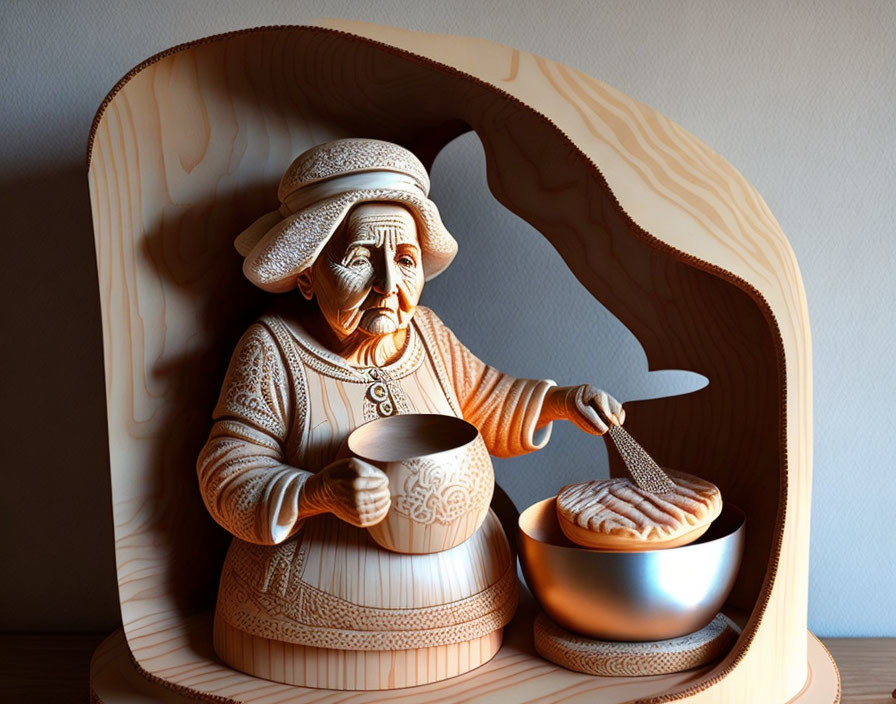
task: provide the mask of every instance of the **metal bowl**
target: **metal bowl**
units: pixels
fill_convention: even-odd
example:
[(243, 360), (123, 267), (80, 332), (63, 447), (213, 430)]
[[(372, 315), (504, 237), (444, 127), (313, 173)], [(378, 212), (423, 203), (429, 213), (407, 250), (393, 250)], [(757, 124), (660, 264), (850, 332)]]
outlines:
[(636, 641), (664, 640), (690, 634), (706, 626), (720, 610), (733, 586), (743, 554), (745, 517), (741, 510), (728, 503), (703, 536), (689, 545), (658, 550), (638, 552), (611, 552), (583, 548), (569, 541), (562, 532), (556, 516), (556, 496), (530, 506), (520, 516), (518, 526), (519, 556), (526, 581), (533, 594), (550, 618), (563, 627), (587, 636), (605, 640)]

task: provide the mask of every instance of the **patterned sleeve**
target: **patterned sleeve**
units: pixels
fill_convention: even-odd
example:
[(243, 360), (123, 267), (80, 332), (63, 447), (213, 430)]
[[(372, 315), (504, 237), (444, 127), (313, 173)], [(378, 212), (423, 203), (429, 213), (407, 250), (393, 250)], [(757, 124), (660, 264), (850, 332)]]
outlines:
[(236, 537), (252, 543), (273, 544), (281, 542), (298, 530), (302, 522), (298, 520), (298, 502), (300, 490), (311, 473), (285, 464), (283, 450), (291, 417), (291, 386), (280, 350), (271, 332), (263, 324), (255, 323), (243, 335), (232, 357), (213, 416), (215, 423), (197, 461), (197, 471), (203, 500), (213, 518)]
[(549, 388), (557, 384), (551, 380), (519, 379), (503, 373), (481, 361), (467, 349), (430, 309), (419, 307), (415, 315), (418, 325), (435, 348), (434, 353), (439, 355), (453, 386), (463, 417), (478, 427), (491, 455), (498, 457), (508, 457), (524, 454), (541, 448), (549, 441), (552, 424), (536, 429), (545, 397)]

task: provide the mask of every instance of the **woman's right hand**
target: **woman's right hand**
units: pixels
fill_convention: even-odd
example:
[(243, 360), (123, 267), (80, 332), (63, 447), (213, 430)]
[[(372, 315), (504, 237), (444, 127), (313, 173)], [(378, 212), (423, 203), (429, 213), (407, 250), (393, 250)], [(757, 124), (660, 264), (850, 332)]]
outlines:
[(302, 490), (299, 502), (299, 514), (303, 517), (329, 512), (357, 527), (370, 527), (384, 519), (391, 505), (391, 498), (388, 479), (380, 469), (357, 458), (349, 457), (333, 462), (317, 473), (308, 478)]

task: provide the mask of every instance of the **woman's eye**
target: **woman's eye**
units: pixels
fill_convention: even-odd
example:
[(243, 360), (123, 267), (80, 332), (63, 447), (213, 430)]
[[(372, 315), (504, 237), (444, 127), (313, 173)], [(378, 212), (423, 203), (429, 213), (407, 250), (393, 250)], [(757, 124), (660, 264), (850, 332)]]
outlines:
[(411, 267), (415, 266), (416, 262), (413, 258), (407, 255), (404, 255), (398, 258), (399, 263), (404, 266)]
[(370, 263), (370, 253), (366, 247), (355, 246), (351, 248), (347, 251), (343, 260), (342, 265), (351, 269), (359, 269), (366, 268)]

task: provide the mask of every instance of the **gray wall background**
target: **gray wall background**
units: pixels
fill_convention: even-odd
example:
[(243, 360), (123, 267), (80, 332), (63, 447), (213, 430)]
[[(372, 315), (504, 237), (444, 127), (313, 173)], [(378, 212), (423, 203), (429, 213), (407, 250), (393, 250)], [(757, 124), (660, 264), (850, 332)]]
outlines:
[[(483, 37), (560, 61), (606, 81), (674, 119), (732, 162), (762, 193), (796, 250), (808, 294), (814, 341), (815, 439), (809, 626), (820, 636), (896, 636), (896, 551), (891, 518), (896, 497), (893, 346), (896, 341), (896, 198), (896, 2), (591, 1), (347, 2), (338, 0), (235, 2), (231, 0), (36, 2), (0, 0), (0, 177), (3, 392), (2, 412), (4, 489), (0, 494), (0, 630), (111, 630), (117, 623), (98, 298), (84, 155), (91, 119), (104, 95), (126, 71), (157, 51), (199, 37), (249, 26), (307, 23), (318, 17), (346, 17), (425, 31)], [(433, 194), (462, 247), (455, 265), (427, 288), (423, 298), (479, 356), (511, 374), (599, 384), (623, 401), (689, 391), (704, 383), (696, 374), (672, 371), (647, 372), (645, 355), (631, 334), (607, 313), (595, 316), (595, 304), (539, 235), (492, 200), (485, 185), (483, 154), (475, 136), (468, 135), (449, 145), (433, 166)], [(498, 478), (520, 508), (551, 494), (564, 483), (607, 472), (603, 441), (559, 426), (550, 445), (538, 454), (497, 463)], [(570, 321), (587, 312), (588, 327), (570, 335)], [(559, 320), (556, 311), (561, 300), (569, 317)]]

